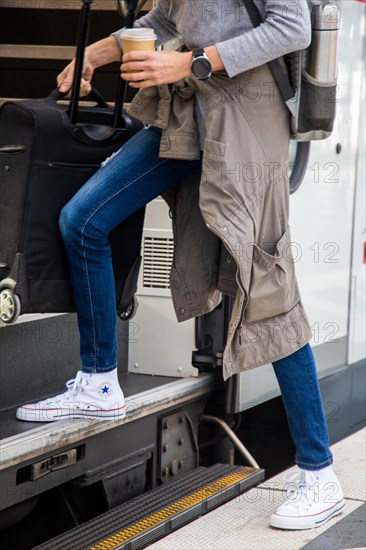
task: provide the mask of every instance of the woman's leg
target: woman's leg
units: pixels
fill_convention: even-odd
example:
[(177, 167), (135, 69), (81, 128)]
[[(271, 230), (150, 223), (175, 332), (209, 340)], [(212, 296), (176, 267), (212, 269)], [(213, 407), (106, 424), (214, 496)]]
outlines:
[(110, 371), (116, 367), (117, 355), (116, 328), (116, 308), (114, 279), (108, 235), (115, 226), (156, 197), (192, 173), (200, 170), (200, 161), (183, 161), (158, 158), (158, 154), (161, 131), (154, 127), (141, 131), (130, 140), (108, 161), (98, 171), (81, 189), (65, 207), (61, 213), (60, 226), (68, 256), (73, 290), (77, 309), (81, 343), (81, 360), (83, 372), (93, 373)]
[(201, 161), (184, 161), (158, 158), (161, 131), (155, 128), (143, 129), (135, 135), (94, 174), (63, 209), (60, 218), (60, 227), (68, 257), (71, 279), (76, 306), (80, 336), (81, 369), (74, 380), (68, 382), (66, 392), (47, 400), (19, 407), (17, 411), (17, 419), (33, 421), (53, 421), (62, 418), (97, 417), (106, 419), (119, 418), (125, 415), (124, 396), (118, 382), (117, 371), (116, 306), (114, 276), (108, 235), (119, 223), (165, 191), (201, 169)]
[(310, 345), (308, 344), (291, 355), (272, 364), (274, 368), (280, 387), (289, 425), (291, 435), (296, 447), (296, 462), (298, 469), (293, 472), (291, 470), (284, 480), (289, 483), (285, 500), (272, 515), (270, 523), (273, 527), (285, 529), (307, 529), (320, 526), (329, 519), (342, 511), (345, 505), (342, 489), (332, 467), (333, 457), (329, 448), (327, 427), (322, 403), (313, 354)]
[(328, 434), (313, 354), (311, 347), (309, 343), (291, 355), (272, 364), (279, 384), (288, 420), (291, 435), (296, 447), (296, 464), (301, 468), (308, 470), (317, 470), (332, 464), (333, 460), (328, 441)]

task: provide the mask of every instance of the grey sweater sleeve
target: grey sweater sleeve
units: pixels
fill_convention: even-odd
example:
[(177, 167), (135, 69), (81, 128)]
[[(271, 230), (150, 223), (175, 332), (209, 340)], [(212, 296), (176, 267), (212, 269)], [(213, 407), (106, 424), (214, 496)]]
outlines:
[(229, 77), (232, 77), (245, 71), (268, 62), (290, 52), (308, 47), (311, 40), (311, 25), (309, 8), (306, 0), (295, 0), (288, 2), (281, 0), (262, 0), (262, 6), (260, 2), (256, 2), (259, 8), (264, 7), (261, 11), (264, 22), (258, 27), (233, 38), (220, 42), (216, 44), (218, 51)]
[[(148, 12), (148, 13), (134, 22), (134, 27), (138, 27), (153, 28), (157, 36), (157, 45), (160, 45), (176, 37), (180, 36), (176, 28), (175, 19), (170, 6), (171, 5), (169, 0), (160, 0), (155, 8)], [(121, 45), (120, 34), (122, 29), (121, 29), (112, 33), (115, 37), (121, 49), (122, 49)]]
[[(190, 49), (215, 44), (229, 77), (232, 77), (274, 59), (296, 50), (305, 48), (310, 44), (311, 30), (309, 6), (322, 0), (255, 0), (262, 14), (263, 23), (258, 27), (253, 29), (244, 5), (244, 0), (217, 0), (217, 3), (212, 2), (213, 7), (234, 10), (237, 15), (232, 21), (226, 21), (218, 8), (216, 15), (206, 19), (202, 17), (204, 10), (212, 5), (205, 0), (160, 0), (154, 9), (136, 22), (134, 26), (153, 27), (158, 37), (158, 45), (181, 35), (183, 40)], [(120, 31), (113, 33), (120, 45)]]

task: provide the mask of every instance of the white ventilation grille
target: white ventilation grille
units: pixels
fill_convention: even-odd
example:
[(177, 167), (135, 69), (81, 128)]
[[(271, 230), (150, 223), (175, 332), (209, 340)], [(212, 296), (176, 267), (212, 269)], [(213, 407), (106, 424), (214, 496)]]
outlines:
[(173, 259), (174, 246), (174, 242), (173, 238), (158, 236), (144, 236), (144, 242), (143, 265), (143, 279), (142, 283), (144, 288), (157, 289), (170, 289), (170, 271)]

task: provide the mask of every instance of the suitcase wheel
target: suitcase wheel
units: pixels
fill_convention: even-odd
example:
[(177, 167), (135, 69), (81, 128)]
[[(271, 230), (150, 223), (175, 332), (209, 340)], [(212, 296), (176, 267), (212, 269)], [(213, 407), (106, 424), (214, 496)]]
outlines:
[(20, 314), (21, 308), (20, 299), (11, 289), (5, 288), (0, 293), (0, 319), (3, 323), (10, 324), (16, 321)]
[(123, 321), (128, 321), (132, 319), (135, 315), (139, 304), (138, 303), (137, 297), (134, 295), (128, 307), (124, 310), (118, 313), (119, 318)]

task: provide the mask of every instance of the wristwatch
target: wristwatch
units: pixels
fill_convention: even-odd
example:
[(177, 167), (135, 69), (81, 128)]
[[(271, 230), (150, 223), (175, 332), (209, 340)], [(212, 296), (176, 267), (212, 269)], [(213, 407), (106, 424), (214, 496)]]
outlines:
[(212, 69), (212, 64), (203, 48), (193, 50), (193, 56), (191, 66), (191, 70), (193, 75), (200, 80), (204, 80), (208, 79), (211, 75)]

